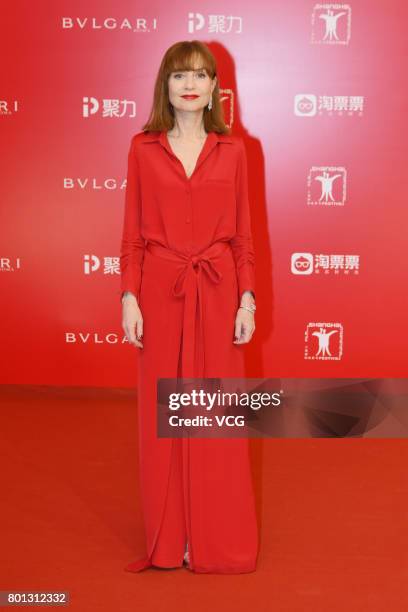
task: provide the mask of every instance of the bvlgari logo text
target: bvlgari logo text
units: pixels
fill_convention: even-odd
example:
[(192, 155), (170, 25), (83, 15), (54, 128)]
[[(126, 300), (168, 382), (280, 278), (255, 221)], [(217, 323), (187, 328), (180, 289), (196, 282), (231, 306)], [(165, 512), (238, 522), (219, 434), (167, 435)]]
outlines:
[(89, 332), (67, 331), (65, 333), (65, 343), (74, 345), (85, 344), (101, 345), (102, 344), (126, 344), (128, 341), (125, 335), (120, 335), (114, 332), (104, 334), (99, 332)]
[(17, 270), (21, 269), (21, 258), (19, 257), (12, 258), (3, 256), (4, 257), (0, 257), (0, 272), (13, 272)]
[(4, 100), (0, 100), (0, 116), (3, 116), (10, 115), (19, 111), (19, 107), (18, 102), (17, 100), (6, 100), (2, 99)]
[(157, 18), (152, 18), (136, 17), (119, 19), (112, 17), (79, 17), (65, 16), (61, 18), (61, 24), (63, 29), (80, 30), (104, 30), (108, 31), (115, 30), (127, 30), (133, 32), (148, 32), (157, 30)]
[(101, 180), (94, 177), (63, 177), (63, 188), (67, 190), (87, 190), (91, 191), (94, 190), (98, 191), (105, 190), (109, 191), (124, 190), (126, 187), (126, 178), (119, 181), (113, 178), (108, 178)]

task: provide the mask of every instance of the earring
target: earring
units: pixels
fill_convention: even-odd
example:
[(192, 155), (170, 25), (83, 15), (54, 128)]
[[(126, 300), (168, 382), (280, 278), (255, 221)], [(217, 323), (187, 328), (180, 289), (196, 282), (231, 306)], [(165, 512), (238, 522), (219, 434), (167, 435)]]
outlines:
[(212, 97), (211, 95), (208, 105), (208, 110), (211, 110), (212, 108)]

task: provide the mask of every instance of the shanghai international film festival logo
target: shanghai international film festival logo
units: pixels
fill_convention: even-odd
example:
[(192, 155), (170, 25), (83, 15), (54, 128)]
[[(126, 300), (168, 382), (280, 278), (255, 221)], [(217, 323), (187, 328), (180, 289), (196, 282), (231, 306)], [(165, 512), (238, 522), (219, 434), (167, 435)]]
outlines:
[(313, 6), (311, 18), (311, 44), (327, 44), (348, 45), (351, 37), (351, 7), (349, 4), (335, 3), (318, 3)]
[(347, 192), (347, 172), (345, 167), (339, 166), (312, 166), (309, 171), (307, 178), (307, 205), (343, 206), (345, 204)]
[(304, 359), (311, 360), (341, 360), (343, 352), (343, 327), (341, 323), (337, 322), (308, 322), (305, 332), (304, 339), (305, 344), (304, 349)]
[(151, 17), (147, 18), (138, 16), (117, 18), (109, 16), (87, 17), (62, 16), (61, 19), (61, 27), (65, 30), (83, 31), (92, 30), (102, 30), (106, 32), (113, 31), (122, 30), (140, 33), (148, 33), (152, 31), (157, 31), (158, 21), (157, 17)]
[(233, 90), (228, 88), (220, 89), (220, 101), (223, 107), (224, 118), (226, 125), (230, 128), (232, 127), (234, 120), (234, 103), (235, 99)]
[(158, 378), (157, 383), (157, 438), (186, 438), (191, 452), (202, 453), (204, 448), (200, 443), (195, 446), (194, 438), (248, 438), (271, 437), (277, 438), (348, 437), (408, 437), (408, 412), (405, 407), (408, 394), (408, 379), (332, 378), (304, 378), (258, 379), (204, 378), (200, 379)]

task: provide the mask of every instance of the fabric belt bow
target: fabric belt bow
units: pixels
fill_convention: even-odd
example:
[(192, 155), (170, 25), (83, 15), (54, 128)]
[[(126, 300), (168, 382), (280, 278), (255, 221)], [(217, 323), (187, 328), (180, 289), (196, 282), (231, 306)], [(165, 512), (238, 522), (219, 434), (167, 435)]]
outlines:
[(213, 283), (218, 284), (222, 279), (222, 275), (217, 267), (218, 257), (230, 247), (229, 243), (220, 241), (214, 243), (199, 254), (191, 255), (182, 254), (158, 244), (148, 243), (147, 248), (151, 253), (179, 263), (180, 268), (172, 288), (173, 295), (178, 298), (184, 297), (182, 352), (182, 378), (203, 378), (205, 371), (204, 317), (203, 310), (203, 274)]

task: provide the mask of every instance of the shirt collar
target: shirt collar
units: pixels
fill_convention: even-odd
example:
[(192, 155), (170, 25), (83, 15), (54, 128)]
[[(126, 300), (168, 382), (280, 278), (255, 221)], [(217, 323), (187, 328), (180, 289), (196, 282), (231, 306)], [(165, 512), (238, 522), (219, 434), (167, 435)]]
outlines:
[[(227, 135), (217, 133), (212, 131), (213, 132), (209, 132), (203, 147), (197, 160), (194, 172), (198, 169), (203, 162), (217, 145), (219, 143), (234, 143), (233, 138)], [(163, 130), (164, 131), (146, 132), (142, 139), (142, 143), (146, 143), (159, 142), (168, 153), (173, 157), (177, 159), (169, 143), (167, 136), (167, 131)], [(185, 176), (184, 171), (182, 176)]]
[[(166, 133), (163, 129), (163, 131), (159, 131), (145, 132), (142, 141), (144, 143), (159, 142), (166, 147), (167, 143)], [(208, 133), (208, 139), (215, 143), (219, 142), (224, 143), (233, 143), (233, 138), (226, 134), (220, 134), (213, 131)]]

